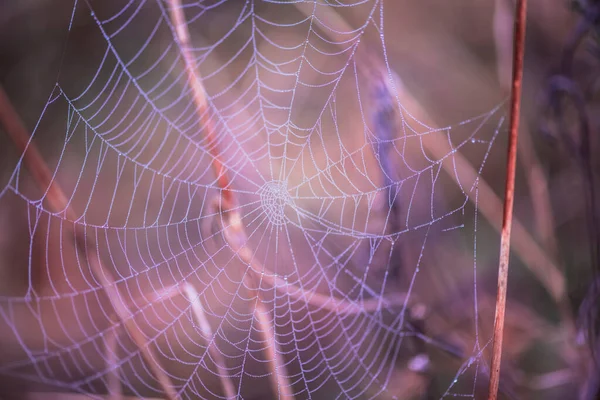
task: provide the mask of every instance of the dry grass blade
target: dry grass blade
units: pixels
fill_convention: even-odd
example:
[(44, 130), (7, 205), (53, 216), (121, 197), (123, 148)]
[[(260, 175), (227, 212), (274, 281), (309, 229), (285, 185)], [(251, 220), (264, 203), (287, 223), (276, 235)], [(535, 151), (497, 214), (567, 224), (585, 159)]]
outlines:
[(513, 73), (511, 92), (508, 153), (506, 172), (506, 183), (500, 249), (500, 258), (498, 276), (498, 283), (492, 352), (492, 357), (490, 369), (490, 382), (488, 399), (493, 400), (497, 398), (500, 379), (503, 331), (504, 327), (509, 263), (513, 208), (514, 202), (518, 132), (523, 71), (526, 24), (526, 16), (527, 0), (518, 0), (516, 4), (514, 40)]
[[(110, 400), (121, 400), (123, 397), (121, 386), (118, 361), (117, 345), (118, 343), (119, 329), (118, 325), (115, 323), (111, 329), (104, 336), (108, 374), (107, 375), (107, 382), (108, 392)], [(116, 316), (112, 315), (110, 319), (116, 323)]]
[(0, 122), (11, 139), (16, 146), (18, 151), (22, 154), (22, 159), (29, 168), (29, 171), (41, 190), (47, 190), (45, 198), (51, 209), (57, 212), (66, 212), (66, 218), (70, 220), (75, 220), (76, 216), (72, 209), (67, 207), (68, 201), (65, 195), (58, 185), (53, 180), (53, 176), (51, 172), (37, 148), (32, 142), (28, 131), (21, 120), (7, 95), (2, 87), (0, 87)]
[[(150, 347), (133, 319), (132, 314), (127, 305), (122, 299), (114, 280), (110, 273), (103, 265), (97, 252), (96, 247), (78, 226), (74, 224), (74, 230), (76, 245), (84, 254), (88, 254), (88, 259), (91, 269), (105, 291), (112, 306), (151, 369), (168, 399), (174, 400), (179, 398), (168, 376), (160, 365), (159, 361)], [(30, 138), (29, 134), (3, 89), (0, 86), (0, 121), (22, 155), (27, 167), (42, 190), (47, 190), (45, 199), (54, 212), (64, 212), (69, 220), (76, 220), (76, 214), (70, 206), (66, 196), (58, 184), (52, 180), (52, 175), (46, 163)]]
[[(227, 190), (230, 184), (224, 164), (220, 160), (217, 147), (212, 145), (217, 139), (214, 127), (214, 123), (211, 118), (206, 95), (196, 63), (190, 51), (190, 34), (180, 0), (169, 0), (171, 17), (181, 49), (182, 55), (185, 62), (188, 83), (192, 89), (194, 99), (201, 126), (204, 131), (204, 137), (213, 158), (212, 165), (217, 178), (217, 184), (221, 190), (221, 212), (234, 222), (238, 232), (244, 232), (239, 213), (230, 209), (235, 200), (231, 191)], [(257, 297), (257, 303), (254, 312), (265, 340), (268, 344), (267, 353), (271, 372), (273, 391), (283, 398), (293, 399), (292, 388), (287, 376), (282, 358), (272, 332), (273, 328), (265, 316), (268, 312), (264, 308), (258, 290), (254, 290)], [(227, 395), (236, 398), (231, 381), (222, 380)], [(239, 250), (248, 254), (246, 258), (249, 265), (252, 258), (250, 249), (245, 246)], [(225, 236), (230, 239), (230, 244), (240, 243), (240, 236)], [(194, 310), (198, 319), (202, 320), (203, 316), (198, 313), (199, 306)], [(254, 280), (255, 271), (251, 270), (250, 280)], [(219, 374), (225, 376), (224, 371)]]
[(210, 116), (210, 109), (209, 109), (205, 90), (199, 73), (197, 64), (190, 50), (190, 34), (180, 0), (169, 0), (170, 12), (172, 20), (185, 64), (186, 73), (188, 82), (192, 90), (195, 104), (200, 121), (200, 129), (204, 130), (204, 139), (207, 141), (205, 146), (209, 151), (212, 157), (212, 166), (217, 178), (217, 184), (222, 190), (222, 195), (225, 201), (232, 204), (233, 194), (228, 189), (230, 183), (225, 166), (220, 159), (217, 146), (213, 145), (217, 140), (214, 122)]
[[(213, 340), (214, 333), (202, 306), (198, 293), (192, 285), (188, 283), (185, 283), (182, 288), (185, 295), (192, 305), (192, 310), (206, 341), (209, 343)], [(213, 346), (208, 345), (208, 350), (215, 363), (225, 394), (228, 399), (235, 399), (237, 396), (237, 392), (234, 387), (232, 381), (228, 377), (229, 375), (225, 369), (225, 360), (221, 353)]]
[(274, 287), (278, 290), (283, 291), (292, 298), (305, 302), (320, 309), (334, 312), (338, 314), (357, 314), (377, 311), (384, 307), (402, 307), (406, 300), (405, 295), (396, 293), (382, 298), (373, 298), (358, 302), (351, 302), (332, 295), (325, 295), (305, 288), (301, 288), (281, 278), (267, 267), (254, 258), (252, 250), (246, 245), (247, 237), (238, 211), (221, 211), (224, 215), (222, 230), (225, 238), (239, 259), (251, 268), (250, 270), (253, 275), (260, 275), (262, 281)]
[[(254, 289), (254, 294), (256, 297), (256, 305), (254, 309), (254, 317), (258, 324), (260, 333), (264, 342), (267, 344), (266, 352), (266, 356), (270, 369), (270, 373), (271, 384), (278, 399), (294, 399), (291, 383), (289, 382), (287, 369), (276, 340), (274, 331), (275, 321), (271, 324), (267, 317), (269, 312), (264, 305), (258, 290)], [(252, 287), (254, 287), (254, 282), (247, 282)], [(254, 281), (254, 279), (247, 279), (247, 281)]]
[[(175, 390), (169, 377), (161, 365), (159, 360), (153, 350), (148, 344), (147, 341), (137, 325), (129, 308), (123, 299), (110, 272), (104, 268), (96, 251), (93, 248), (91, 256), (88, 259), (91, 269), (96, 277), (100, 282), (108, 297), (115, 312), (125, 327), (155, 376), (168, 399), (180, 399)], [(78, 240), (78, 246), (83, 252), (88, 251), (90, 246), (87, 247), (84, 240)]]
[[(565, 279), (559, 268), (544, 252), (522, 224), (516, 219), (513, 224), (514, 248), (516, 254), (532, 272), (552, 296), (557, 303), (562, 303), (565, 290)], [(478, 182), (479, 194), (478, 209), (494, 228), (500, 230), (497, 219), (502, 209), (502, 202), (485, 180), (479, 177)], [(399, 90), (398, 94), (405, 109), (410, 110), (411, 114), (431, 127), (436, 127), (434, 121), (415, 99), (405, 90)], [(344, 32), (353, 31), (352, 27), (331, 8), (324, 5), (319, 5), (321, 11), (328, 22), (337, 32)], [(478, 176), (478, 172), (460, 152), (455, 152), (453, 155), (456, 166), (465, 180), (473, 182)], [(442, 159), (452, 151), (447, 143), (443, 141), (424, 141), (422, 146), (437, 159)], [(362, 54), (359, 48), (355, 56), (359, 68), (364, 69), (373, 68), (372, 64), (378, 61), (368, 54)], [(456, 181), (457, 178), (454, 169), (450, 163), (442, 163), (441, 166), (450, 178)], [(298, 10), (308, 16), (312, 15), (313, 8), (304, 3), (295, 3)], [(466, 192), (470, 201), (476, 203), (475, 191)], [(332, 39), (338, 40), (334, 31), (326, 31)], [(380, 61), (380, 68), (386, 68)]]

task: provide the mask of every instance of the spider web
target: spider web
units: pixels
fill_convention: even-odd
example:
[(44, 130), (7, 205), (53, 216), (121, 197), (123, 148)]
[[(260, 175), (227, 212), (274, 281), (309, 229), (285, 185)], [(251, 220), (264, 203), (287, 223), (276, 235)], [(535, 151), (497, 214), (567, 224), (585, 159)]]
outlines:
[[(454, 157), (465, 152), (480, 172), (503, 123), (499, 107), (449, 127), (433, 128), (404, 109), (401, 83), (387, 62), (383, 1), (358, 1), (354, 4), (275, 1), (201, 2), (181, 5), (191, 34), (192, 53), (210, 106), (199, 116), (185, 69), (182, 46), (171, 18), (172, 4), (161, 0), (132, 0), (126, 4), (95, 1), (74, 3), (60, 74), (32, 133), (32, 140), (62, 132), (61, 149), (42, 148), (43, 155), (77, 217), (47, 207), (48, 188), (30, 189), (27, 167), (22, 156), (0, 198), (16, 197), (27, 205), (30, 242), (25, 295), (0, 297), (2, 325), (14, 338), (0, 367), (0, 374), (99, 397), (109, 391), (115, 375), (123, 391), (138, 396), (164, 395), (160, 384), (127, 326), (137, 327), (180, 398), (227, 398), (227, 381), (239, 398), (282, 397), (289, 392), (296, 398), (398, 398), (394, 372), (403, 365), (417, 371), (428, 358), (415, 349), (416, 342), (444, 352), (451, 346), (419, 328), (415, 322), (420, 287), (428, 287), (422, 270), (437, 268), (426, 261), (434, 241), (477, 236), (476, 178), (461, 176)], [(476, 248), (471, 240), (473, 258), (463, 266), (472, 273), (472, 349), (465, 349), (445, 396), (474, 397), (478, 371), (486, 369), (482, 353), (489, 338), (479, 338), (478, 327)], [(211, 168), (217, 153), (230, 178), (229, 186), (252, 252), (250, 263), (226, 238), (227, 223), (215, 203), (224, 191)], [(89, 265), (94, 252), (114, 277), (112, 285), (131, 312), (125, 320), (116, 316), (108, 292)], [(88, 245), (83, 250), (75, 245), (74, 227), (84, 230)], [(216, 141), (206, 140), (206, 116), (214, 122)], [(354, 28), (339, 24), (332, 15), (347, 16)], [(83, 45), (77, 38), (85, 27), (91, 32)], [(255, 288), (247, 276), (257, 275)], [(440, 142), (444, 151), (431, 151)]]

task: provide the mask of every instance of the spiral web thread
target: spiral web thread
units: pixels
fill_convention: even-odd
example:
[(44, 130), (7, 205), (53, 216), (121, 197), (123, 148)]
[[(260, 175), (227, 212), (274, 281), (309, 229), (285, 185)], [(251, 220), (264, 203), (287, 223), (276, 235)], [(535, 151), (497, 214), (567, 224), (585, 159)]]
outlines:
[[(13, 335), (14, 349), (0, 367), (1, 374), (95, 396), (119, 389), (137, 396), (160, 395), (164, 391), (125, 324), (133, 324), (153, 351), (156, 363), (179, 398), (251, 397), (267, 393), (284, 398), (358, 398), (397, 397), (391, 381), (398, 365), (414, 365), (406, 338), (444, 349), (444, 344), (416, 329), (410, 318), (413, 289), (419, 280), (430, 235), (476, 230), (477, 207), (468, 207), (478, 181), (463, 182), (453, 160), (458, 152), (473, 154), (481, 169), (504, 122), (498, 108), (450, 127), (435, 129), (417, 120), (400, 102), (399, 82), (387, 64), (383, 1), (360, 1), (355, 4), (272, 1), (183, 3), (182, 8), (190, 31), (193, 56), (208, 99), (207, 115), (198, 115), (168, 1), (141, 0), (115, 5), (98, 2), (74, 3), (62, 71), (32, 133), (32, 139), (64, 129), (61, 151), (45, 154), (55, 181), (61, 184), (77, 216), (45, 206), (46, 187), (37, 192), (27, 188), (27, 170), (21, 158), (0, 198), (15, 197), (27, 205), (30, 240), (27, 289), (23, 296), (1, 296), (2, 328)], [(476, 248), (472, 263), (474, 348), (462, 355), (462, 363), (444, 396), (473, 397), (479, 369), (485, 369), (482, 352), (489, 340), (478, 335)], [(82, 56), (72, 44), (77, 31), (73, 21), (88, 21), (99, 44), (86, 57), (94, 66), (84, 85), (64, 70)], [(218, 206), (224, 192), (232, 193), (247, 236), (239, 246), (227, 239), (231, 225)], [(402, 241), (411, 234), (419, 237), (415, 260), (398, 267)], [(93, 252), (114, 276), (114, 282), (101, 282), (89, 266)], [(223, 189), (211, 168), (217, 156), (231, 180)], [(431, 140), (446, 143), (448, 151), (440, 158), (426, 149)], [(94, 248), (77, 248), (72, 228), (80, 229)], [(345, 30), (331, 16), (349, 14), (359, 23)], [(130, 315), (115, 315), (111, 293), (126, 305)], [(216, 140), (206, 140), (205, 118), (213, 120)], [(446, 199), (448, 170), (453, 175), (453, 201)], [(367, 35), (379, 37), (380, 43), (362, 44)], [(456, 387), (463, 377), (472, 391)], [(256, 387), (270, 379), (276, 389)], [(372, 68), (370, 58), (380, 60), (381, 69)]]

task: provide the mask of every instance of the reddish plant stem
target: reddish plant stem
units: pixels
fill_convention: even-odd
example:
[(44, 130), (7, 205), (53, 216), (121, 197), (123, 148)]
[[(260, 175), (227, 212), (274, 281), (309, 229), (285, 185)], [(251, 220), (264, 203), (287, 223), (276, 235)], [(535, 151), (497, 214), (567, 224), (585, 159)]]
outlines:
[(515, 186), (517, 147), (523, 72), (526, 25), (526, 16), (527, 0), (517, 0), (516, 4), (513, 59), (513, 75), (512, 79), (508, 153), (506, 169), (507, 174), (506, 179), (505, 194), (501, 235), (497, 293), (491, 366), (490, 371), (490, 379), (488, 399), (493, 400), (497, 399), (499, 385), (502, 347), (506, 304), (512, 221)]
[[(95, 277), (99, 281), (107, 296), (115, 312), (127, 330), (161, 386), (166, 396), (170, 400), (179, 399), (170, 379), (161, 365), (153, 350), (148, 344), (144, 336), (133, 319), (133, 314), (122, 298), (111, 273), (104, 266), (97, 251), (96, 244), (85, 232), (81, 225), (73, 224), (76, 245), (83, 254), (87, 254), (87, 259)], [(19, 150), (23, 155), (23, 160), (41, 190), (46, 192), (44, 198), (53, 212), (64, 212), (67, 218), (73, 222), (77, 219), (75, 211), (70, 206), (67, 197), (57, 182), (53, 180), (53, 175), (31, 138), (23, 123), (2, 87), (0, 85), (0, 122)]]
[(29, 171), (41, 190), (46, 190), (45, 200), (49, 203), (51, 209), (57, 212), (65, 211), (67, 219), (72, 220), (77, 219), (71, 208), (67, 207), (68, 201), (63, 192), (53, 180), (53, 175), (44, 160), (36, 146), (31, 141), (29, 133), (17, 113), (7, 95), (2, 87), (0, 87), (0, 120), (6, 132), (22, 155), (25, 165), (29, 167)]
[(198, 116), (200, 117), (199, 127), (204, 131), (205, 146), (212, 158), (212, 166), (217, 178), (217, 185), (222, 191), (221, 195), (227, 204), (233, 204), (233, 193), (229, 190), (230, 182), (226, 168), (220, 158), (217, 142), (217, 135), (215, 131), (215, 125), (210, 115), (211, 111), (206, 98), (206, 92), (202, 83), (197, 64), (191, 52), (190, 38), (190, 34), (180, 0), (169, 0), (170, 13), (177, 37), (181, 47), (181, 52), (184, 59), (187, 78), (189, 84), (192, 90), (194, 102), (196, 106)]
[(196, 320), (196, 323), (199, 327), (207, 343), (207, 349), (217, 369), (223, 389), (225, 395), (228, 400), (237, 399), (237, 392), (230, 377), (231, 374), (226, 370), (226, 363), (225, 358), (216, 347), (213, 341), (215, 334), (205, 313), (198, 293), (192, 284), (184, 282), (180, 289), (181, 293), (186, 297), (191, 304), (192, 310)]
[[(215, 132), (215, 125), (211, 118), (205, 91), (196, 62), (190, 50), (190, 34), (180, 0), (169, 0), (170, 12), (185, 63), (188, 83), (192, 89), (194, 100), (200, 120), (200, 128), (204, 130), (204, 137), (207, 143), (206, 147), (213, 159), (212, 166), (217, 178), (217, 184), (221, 191), (221, 198), (217, 201), (225, 220), (234, 227), (235, 235), (225, 235), (231, 245), (235, 248), (237, 244), (246, 242), (246, 236), (239, 212), (232, 209), (235, 203), (233, 193), (228, 189), (230, 182), (225, 165), (221, 162), (217, 144), (217, 136)], [(278, 348), (274, 334), (274, 329), (266, 317), (267, 311), (263, 305), (260, 291), (253, 286), (252, 292), (256, 296), (257, 302), (254, 313), (260, 327), (259, 329), (263, 338), (267, 344), (266, 353), (271, 374), (271, 384), (275, 393), (277, 393), (279, 398), (293, 399), (292, 387), (289, 381), (284, 361)], [(244, 246), (246, 261), (251, 266), (253, 257), (249, 248)], [(234, 392), (230, 382), (225, 380), (224, 385), (226, 392)], [(251, 268), (248, 277), (253, 283), (256, 278), (256, 271)]]

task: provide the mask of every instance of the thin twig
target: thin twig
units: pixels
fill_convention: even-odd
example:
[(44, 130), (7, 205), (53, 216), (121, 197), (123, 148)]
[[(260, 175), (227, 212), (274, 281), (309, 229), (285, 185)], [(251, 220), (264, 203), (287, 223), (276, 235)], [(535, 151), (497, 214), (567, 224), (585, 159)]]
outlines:
[(251, 290), (256, 298), (256, 304), (254, 308), (254, 316), (257, 322), (259, 332), (267, 346), (265, 350), (266, 356), (270, 371), (271, 384), (274, 390), (274, 394), (280, 399), (294, 399), (293, 389), (289, 380), (284, 358), (277, 343), (274, 330), (275, 320), (272, 325), (266, 316), (271, 313), (265, 307), (259, 292), (254, 274), (248, 274), (246, 281), (248, 286), (252, 288)]
[[(214, 338), (214, 333), (203, 307), (198, 293), (194, 286), (188, 282), (183, 282), (168, 287), (162, 290), (154, 292), (150, 295), (139, 299), (133, 299), (132, 303), (141, 308), (156, 302), (163, 302), (176, 296), (183, 295), (191, 303), (192, 311), (205, 340), (209, 343)], [(237, 393), (231, 380), (228, 376), (225, 366), (225, 360), (221, 353), (213, 346), (209, 346), (208, 351), (215, 362), (224, 392), (228, 399), (236, 399)], [(111, 344), (114, 352), (114, 343), (107, 341), (107, 347)], [(116, 330), (110, 337), (116, 336)], [(108, 386), (113, 388), (113, 385)], [(113, 394), (113, 391), (108, 392)]]
[(523, 168), (526, 172), (526, 177), (531, 198), (531, 202), (535, 205), (532, 210), (534, 216), (536, 231), (542, 245), (548, 253), (553, 259), (557, 259), (558, 247), (558, 243), (556, 235), (554, 216), (552, 212), (552, 206), (550, 197), (548, 181), (535, 150), (535, 145), (531, 136), (531, 131), (524, 126), (520, 135), (519, 156)]
[[(524, 125), (520, 134), (518, 150), (518, 157), (523, 168), (529, 189), (529, 193), (535, 206), (532, 210), (537, 235), (546, 251), (556, 260), (557, 243), (554, 220), (548, 187), (548, 182), (535, 149), (530, 130)], [(501, 88), (506, 94), (510, 94), (511, 79), (513, 30), (511, 25), (514, 18), (512, 11), (512, 0), (496, 0), (494, 14), (494, 27), (498, 77)]]
[(209, 343), (208, 350), (215, 363), (219, 377), (225, 393), (228, 399), (234, 399), (237, 397), (237, 393), (227, 371), (225, 369), (225, 359), (215, 346), (211, 346), (210, 343), (213, 339), (214, 333), (202, 306), (198, 293), (190, 283), (184, 283), (182, 289), (183, 293), (191, 303), (193, 313), (205, 339)]
[(574, 378), (574, 371), (568, 367), (567, 369), (563, 369), (554, 371), (536, 376), (528, 379), (527, 386), (535, 390), (548, 390), (555, 389), (558, 387), (572, 383)]
[(36, 146), (33, 143), (29, 133), (2, 87), (0, 85), (0, 121), (4, 127), (6, 132), (22, 155), (22, 159), (29, 168), (30, 173), (42, 191), (46, 191), (45, 199), (51, 208), (56, 212), (66, 212), (66, 218), (72, 221), (76, 220), (76, 215), (72, 209), (68, 206), (68, 200), (64, 193), (53, 179), (53, 175)]
[(120, 375), (119, 370), (120, 368), (118, 364), (119, 357), (117, 351), (118, 338), (120, 329), (116, 322), (116, 316), (112, 314), (110, 319), (113, 324), (112, 329), (109, 329), (104, 336), (107, 366), (107, 381), (108, 395), (110, 400), (122, 400), (123, 396), (121, 388)]
[(174, 388), (170, 378), (162, 367), (159, 360), (154, 351), (149, 345), (134, 319), (133, 314), (123, 299), (114, 279), (112, 275), (102, 264), (99, 256), (95, 248), (90, 249), (90, 244), (86, 245), (84, 240), (77, 239), (78, 248), (84, 252), (91, 252), (91, 256), (87, 258), (93, 273), (100, 282), (108, 297), (113, 308), (147, 363), (151, 371), (157, 379), (165, 394), (169, 400), (180, 399)]
[[(115, 312), (121, 320), (152, 371), (155, 375), (168, 399), (174, 400), (179, 398), (168, 376), (162, 368), (159, 361), (132, 317), (132, 313), (122, 298), (111, 274), (102, 264), (96, 244), (85, 234), (85, 230), (79, 225), (73, 225), (76, 246), (84, 253), (88, 255), (87, 259), (94, 274), (104, 290)], [(76, 213), (70, 205), (65, 194), (57, 182), (53, 180), (50, 170), (32, 140), (28, 132), (1, 85), (0, 88), (0, 121), (11, 138), (23, 156), (23, 160), (42, 191), (47, 191), (44, 198), (54, 212), (64, 212), (69, 220), (76, 220)]]
[[(543, 248), (551, 259), (560, 264), (558, 253), (558, 241), (556, 235), (556, 224), (552, 209), (548, 180), (544, 172), (534, 145), (531, 131), (526, 124), (522, 124), (521, 129), (518, 148), (518, 157), (522, 166), (529, 190), (529, 194), (534, 205), (532, 210), (535, 230)], [(514, 19), (512, 7), (512, 0), (496, 0), (496, 7), (494, 13), (494, 26), (497, 61), (498, 79), (503, 90), (510, 95), (513, 33), (511, 26)], [(572, 368), (576, 368), (579, 362), (578, 352), (574, 346), (576, 334), (575, 323), (569, 299), (563, 292), (563, 296), (556, 299), (557, 307), (563, 321), (561, 328), (565, 330), (568, 339), (564, 341), (563, 356)], [(580, 34), (575, 34), (566, 47), (564, 53), (572, 54), (571, 46), (581, 42)], [(570, 64), (563, 55), (562, 65), (565, 70)], [(581, 32), (581, 23), (576, 30)], [(548, 97), (553, 99), (553, 92)], [(513, 234), (517, 240), (516, 230)], [(551, 91), (554, 85), (550, 85)]]
[[(405, 304), (406, 298), (404, 294), (395, 293), (382, 298), (375, 297), (355, 303), (335, 296), (322, 294), (305, 288), (301, 288), (283, 279), (253, 257), (253, 252), (247, 245), (248, 240), (239, 214), (236, 210), (225, 212), (226, 206), (219, 212), (224, 216), (223, 221), (219, 221), (226, 241), (240, 260), (251, 268), (252, 274), (261, 276), (262, 281), (274, 287), (278, 290), (283, 291), (292, 298), (305, 302), (322, 310), (326, 310), (341, 314), (358, 314), (378, 311), (382, 308), (396, 306), (400, 307)], [(212, 206), (219, 206), (217, 203)]]
[(492, 352), (492, 357), (490, 369), (490, 381), (488, 399), (493, 400), (497, 399), (500, 376), (502, 345), (505, 315), (511, 235), (515, 185), (518, 132), (523, 71), (526, 24), (526, 16), (527, 0), (517, 0), (516, 6), (514, 40), (513, 69), (509, 131), (508, 156), (506, 169), (507, 173), (506, 181), (502, 228), (501, 233), (499, 270)]
[[(213, 159), (212, 166), (217, 177), (217, 185), (222, 191), (219, 199), (221, 212), (224, 217), (229, 220), (236, 229), (237, 235), (225, 235), (232, 247), (244, 243), (241, 249), (246, 255), (247, 264), (251, 266), (252, 252), (246, 245), (246, 237), (241, 220), (241, 216), (237, 210), (232, 210), (235, 200), (232, 192), (228, 190), (230, 183), (225, 167), (220, 158), (217, 147), (214, 143), (217, 139), (204, 88), (195, 60), (190, 51), (190, 34), (180, 0), (169, 0), (170, 12), (185, 63), (188, 82), (192, 89), (194, 100), (200, 120), (200, 128), (204, 130), (204, 136)], [(255, 292), (257, 303), (254, 312), (265, 340), (268, 344), (266, 353), (273, 379), (272, 384), (274, 392), (283, 398), (293, 399), (292, 387), (289, 381), (282, 358), (269, 322), (265, 317), (266, 312), (258, 289), (251, 289)], [(256, 277), (255, 269), (250, 269), (250, 279), (254, 281)], [(230, 383), (223, 382), (226, 390), (234, 393), (232, 388), (228, 388)]]
[(208, 105), (206, 94), (198, 68), (197, 64), (191, 52), (190, 35), (186, 20), (180, 0), (169, 0), (169, 4), (171, 17), (181, 49), (181, 52), (184, 59), (188, 83), (192, 89), (194, 101), (197, 109), (197, 113), (200, 119), (200, 129), (204, 130), (205, 145), (213, 159), (212, 164), (213, 169), (217, 177), (217, 186), (222, 189), (222, 195), (227, 202), (232, 205), (233, 199), (233, 193), (228, 190), (230, 183), (226, 168), (220, 158), (218, 148), (215, 144), (217, 140), (214, 122), (210, 116), (211, 111)]
[[(516, 254), (538, 279), (557, 303), (562, 301), (565, 291), (565, 279), (557, 265), (540, 247), (520, 221), (513, 219), (512, 234), (515, 239), (513, 245)], [(477, 204), (479, 212), (489, 221), (494, 223), (502, 210), (502, 203), (491, 187), (482, 179), (478, 179), (479, 200)], [(454, 156), (454, 161), (456, 165), (456, 169), (461, 171), (461, 175), (464, 181), (474, 182), (478, 178), (478, 173), (464, 156), (457, 152)], [(428, 141), (427, 148), (435, 158), (444, 157), (451, 150), (447, 142), (441, 141)], [(471, 191), (466, 193), (471, 201), (475, 202), (475, 191)], [(448, 173), (449, 177), (458, 183), (458, 179), (454, 173)], [(442, 169), (451, 163), (442, 163)], [(498, 224), (491, 224), (498, 230)]]

